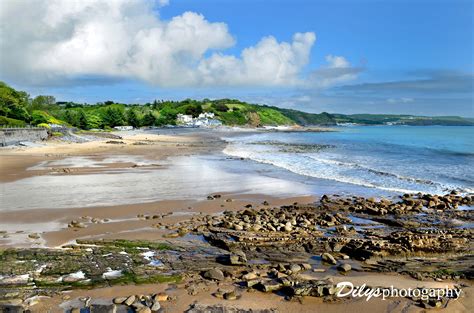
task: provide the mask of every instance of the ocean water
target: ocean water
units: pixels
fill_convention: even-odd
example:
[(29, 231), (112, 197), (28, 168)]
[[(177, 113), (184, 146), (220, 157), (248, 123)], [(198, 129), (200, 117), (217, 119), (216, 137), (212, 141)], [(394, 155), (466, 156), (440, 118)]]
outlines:
[(426, 126), (353, 126), (349, 127), (338, 127), (336, 132), (272, 132), (232, 136), (225, 138), (229, 143), (224, 153), (228, 155), (267, 164), (301, 176), (307, 183), (314, 185), (335, 182), (352, 191), (359, 187), (364, 190), (382, 191), (392, 193), (419, 192), (442, 194), (454, 190), (465, 193), (474, 192), (474, 127)]

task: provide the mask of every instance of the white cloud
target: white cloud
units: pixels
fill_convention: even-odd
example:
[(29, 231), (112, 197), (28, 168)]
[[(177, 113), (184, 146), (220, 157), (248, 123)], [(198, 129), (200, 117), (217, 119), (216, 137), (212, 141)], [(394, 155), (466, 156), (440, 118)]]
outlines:
[(299, 74), (303, 67), (308, 63), (310, 51), (313, 44), (316, 39), (314, 33), (309, 32), (307, 33), (296, 33), (293, 37), (292, 43), (288, 43), (284, 42), (280, 43), (273, 37), (265, 37), (255, 46), (244, 49), (241, 54), (240, 59), (232, 56), (215, 53), (209, 58), (201, 61), (198, 67), (198, 72), (206, 84), (219, 85), (217, 84), (232, 85), (283, 85), (287, 84), (294, 85), (300, 82)]
[(389, 98), (385, 101), (391, 104), (402, 103), (409, 103), (415, 101), (413, 100), (415, 99), (406, 97), (403, 97), (399, 98)]
[(328, 67), (331, 68), (349, 68), (350, 66), (350, 64), (344, 57), (340, 56), (327, 55), (326, 58), (327, 63), (328, 61)]
[(321, 88), (326, 88), (338, 84), (350, 81), (356, 79), (358, 75), (363, 69), (357, 67), (353, 67), (344, 57), (340, 56), (327, 55), (326, 57), (327, 65), (320, 68), (316, 70), (311, 73), (310, 78), (307, 83), (314, 87)]
[[(168, 4), (168, 0), (120, 0), (108, 1), (86, 0), (31, 0), (25, 1), (5, 0), (0, 3), (0, 78), (26, 84), (56, 84), (86, 77), (97, 77), (137, 79), (159, 86), (214, 86), (218, 85), (237, 86), (245, 85), (272, 86), (303, 85), (308, 84), (302, 74), (309, 61), (310, 52), (316, 38), (312, 32), (294, 34), (291, 42), (279, 42), (272, 36), (262, 38), (256, 45), (244, 49), (239, 56), (224, 54), (224, 50), (234, 45), (235, 40), (225, 23), (209, 22), (202, 15), (192, 12), (186, 12), (169, 20), (161, 20), (154, 9)], [(342, 56), (327, 56), (328, 65), (310, 80), (320, 79), (319, 85), (326, 86), (353, 78), (350, 65)]]

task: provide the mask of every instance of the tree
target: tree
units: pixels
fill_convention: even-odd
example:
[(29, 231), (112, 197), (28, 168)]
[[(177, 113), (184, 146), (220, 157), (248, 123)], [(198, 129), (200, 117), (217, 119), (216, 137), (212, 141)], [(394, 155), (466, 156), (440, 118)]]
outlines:
[(80, 109), (78, 113), (78, 122), (77, 127), (81, 128), (82, 129), (88, 129), (88, 119), (86, 114), (83, 109)]
[(29, 97), (27, 93), (21, 91), (17, 91), (6, 84), (0, 81), (0, 115), (15, 119), (21, 120), (29, 122), (31, 118), (30, 115), (26, 109), (28, 104), (28, 99)]
[(129, 109), (127, 112), (127, 118), (128, 124), (136, 128), (140, 126), (140, 120), (135, 110), (133, 109)]
[(155, 120), (155, 125), (159, 126), (168, 125), (174, 125), (176, 124), (177, 110), (173, 108), (171, 104), (165, 104), (161, 110), (160, 109), (160, 114), (159, 118)]
[(149, 110), (144, 116), (142, 120), (142, 125), (145, 126), (150, 126), (155, 125), (156, 119), (156, 118), (152, 112), (150, 111)]
[(227, 112), (229, 109), (226, 104), (218, 102), (212, 104), (212, 108), (219, 112)]
[[(185, 109), (185, 114), (190, 115), (191, 115), (194, 117), (198, 117), (203, 111), (202, 106), (201, 104), (197, 104), (194, 103), (187, 105)], [(187, 100), (190, 101), (192, 100)]]
[(105, 126), (113, 127), (117, 126), (124, 125), (124, 119), (125, 121), (123, 110), (122, 108), (115, 106), (110, 106), (105, 109), (102, 118)]
[(55, 97), (51, 96), (43, 95), (39, 95), (32, 100), (29, 109), (31, 113), (34, 110), (49, 110), (56, 105), (56, 101)]

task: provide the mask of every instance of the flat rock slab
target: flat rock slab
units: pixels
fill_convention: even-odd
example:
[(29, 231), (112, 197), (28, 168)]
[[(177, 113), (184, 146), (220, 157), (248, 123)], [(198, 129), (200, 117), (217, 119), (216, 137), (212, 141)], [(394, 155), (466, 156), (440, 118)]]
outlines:
[(185, 312), (190, 313), (275, 313), (279, 312), (275, 309), (247, 309), (237, 308), (232, 306), (216, 305), (211, 306), (198, 304), (194, 304), (190, 309)]
[(116, 313), (117, 311), (116, 306), (113, 304), (108, 305), (102, 304), (92, 304), (90, 308), (90, 312), (93, 313)]

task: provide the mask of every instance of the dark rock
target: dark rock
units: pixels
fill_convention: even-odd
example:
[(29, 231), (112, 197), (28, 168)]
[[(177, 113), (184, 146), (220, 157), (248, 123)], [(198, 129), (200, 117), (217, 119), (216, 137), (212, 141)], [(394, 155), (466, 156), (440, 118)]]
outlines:
[(100, 304), (92, 304), (90, 307), (90, 313), (115, 313), (116, 311), (116, 306), (113, 304), (108, 305)]
[(25, 310), (22, 306), (12, 305), (4, 305), (0, 304), (0, 312), (5, 313), (24, 313), (25, 311)]
[(207, 279), (220, 281), (224, 280), (224, 276), (223, 272), (219, 269), (212, 269), (205, 272), (204, 271), (203, 277)]
[(352, 269), (351, 265), (347, 263), (342, 263), (344, 264), (339, 265), (337, 269), (340, 271), (344, 272), (348, 272)]

